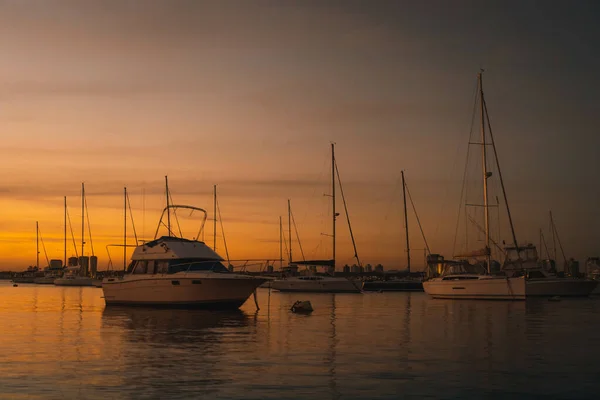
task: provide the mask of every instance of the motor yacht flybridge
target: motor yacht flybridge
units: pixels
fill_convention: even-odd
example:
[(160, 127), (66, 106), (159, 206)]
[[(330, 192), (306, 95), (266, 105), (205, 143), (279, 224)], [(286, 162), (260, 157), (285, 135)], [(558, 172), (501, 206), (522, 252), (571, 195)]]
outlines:
[[(167, 183), (167, 205), (163, 211), (153, 240), (136, 247), (132, 255), (130, 264), (124, 276), (104, 278), (102, 285), (106, 305), (126, 305), (171, 306), (236, 309), (240, 307), (266, 279), (257, 277), (230, 272), (223, 264), (224, 259), (203, 242), (198, 240), (207, 218), (207, 212), (201, 208), (185, 205), (169, 205), (168, 182)], [(177, 209), (185, 209), (189, 213), (202, 212), (201, 226), (195, 238), (187, 239), (176, 235), (171, 227), (171, 218), (177, 216)], [(167, 226), (167, 236), (157, 237), (161, 226)], [(167, 223), (162, 222), (166, 215)]]

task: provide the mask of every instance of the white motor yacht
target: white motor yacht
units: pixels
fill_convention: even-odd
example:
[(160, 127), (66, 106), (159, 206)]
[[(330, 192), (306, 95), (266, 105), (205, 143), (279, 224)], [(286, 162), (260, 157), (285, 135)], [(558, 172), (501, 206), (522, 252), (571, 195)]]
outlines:
[[(171, 236), (164, 236), (136, 247), (132, 255), (129, 267), (123, 277), (107, 277), (101, 282), (106, 306), (117, 305), (170, 306), (235, 309), (240, 307), (266, 279), (264, 278), (230, 272), (222, 263), (223, 258), (201, 241)], [(206, 219), (206, 211), (197, 207), (168, 204), (158, 225), (161, 226), (165, 212), (170, 213), (172, 209), (183, 208), (204, 213), (201, 230)], [(167, 232), (172, 232), (169, 224)]]

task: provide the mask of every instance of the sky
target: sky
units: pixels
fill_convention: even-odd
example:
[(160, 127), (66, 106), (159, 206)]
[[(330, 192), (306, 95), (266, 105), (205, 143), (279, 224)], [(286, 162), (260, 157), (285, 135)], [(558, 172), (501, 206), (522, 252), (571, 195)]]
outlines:
[[(431, 252), (453, 256), (465, 166), (471, 136), (473, 108), (477, 74), (483, 68), (486, 100), (518, 240), (538, 244), (540, 227), (549, 238), (548, 214), (551, 209), (566, 256), (582, 260), (600, 253), (598, 164), (600, 104), (597, 100), (600, 28), (600, 7), (595, 1), (504, 1), (500, 2), (448, 1), (130, 1), (0, 0), (0, 172), (0, 269), (20, 270), (36, 263), (36, 220), (41, 231), (40, 262), (63, 257), (63, 199), (66, 195), (75, 243), (81, 243), (81, 182), (85, 184), (92, 244), (86, 240), (86, 255), (96, 254), (103, 270), (110, 257), (117, 268), (123, 267), (123, 250), (105, 245), (123, 243), (123, 187), (128, 188), (138, 239), (152, 239), (164, 202), (164, 176), (168, 176), (173, 201), (205, 208), (209, 215), (203, 240), (213, 245), (213, 185), (217, 184), (220, 212), (216, 250), (225, 257), (224, 237), (231, 259), (279, 259), (279, 216), (287, 232), (287, 199), (291, 200), (293, 214), (305, 259), (331, 257), (331, 197), (330, 143), (335, 142), (336, 158), (361, 263), (404, 269), (406, 257), (400, 170), (405, 170), (407, 183)], [(338, 195), (337, 266), (355, 263), (342, 203)], [(425, 246), (409, 202), (409, 233), (414, 264), (423, 264)], [(500, 207), (500, 240), (509, 240), (504, 208)], [(76, 255), (70, 232), (67, 256)], [(293, 255), (302, 256), (294, 233)]]

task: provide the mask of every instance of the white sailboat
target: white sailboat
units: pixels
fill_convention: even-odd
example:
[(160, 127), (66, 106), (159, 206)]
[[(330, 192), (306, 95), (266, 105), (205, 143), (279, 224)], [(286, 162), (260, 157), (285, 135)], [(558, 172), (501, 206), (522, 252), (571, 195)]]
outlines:
[(48, 265), (43, 271), (44, 276), (36, 276), (33, 281), (33, 283), (38, 284), (53, 284), (54, 280), (62, 275), (62, 260), (48, 260), (48, 256), (45, 247), (39, 228), (38, 222), (36, 220), (36, 266), (39, 271), (39, 243), (40, 239), (41, 239), (44, 250), (45, 255)]
[[(434, 298), (453, 299), (487, 299), (510, 300), (525, 300), (526, 292), (524, 276), (514, 277), (491, 275), (490, 227), (488, 201), (488, 186), (487, 181), (491, 175), (487, 168), (487, 152), (485, 116), (487, 112), (483, 95), (482, 80), (482, 74), (478, 73), (478, 81), (481, 110), (481, 135), (482, 163), (483, 193), (483, 203), (485, 223), (485, 249), (469, 255), (472, 256), (485, 257), (485, 267), (481, 264), (473, 265), (464, 260), (454, 261), (445, 261), (441, 258), (429, 258), (433, 261), (429, 266), (429, 278), (423, 282), (424, 291)], [(502, 184), (502, 177), (500, 173), (498, 161), (496, 156), (499, 177)], [(490, 128), (491, 144), (495, 150), (495, 146)], [(507, 205), (508, 214), (510, 219), (510, 212)]]
[[(205, 209), (191, 206), (170, 204), (168, 185), (166, 181), (167, 204), (161, 216), (154, 240), (136, 247), (132, 255), (130, 264), (123, 277), (107, 277), (101, 282), (106, 306), (119, 305), (172, 306), (211, 308), (239, 308), (265, 279), (261, 277), (257, 277), (230, 272), (222, 263), (224, 259), (198, 239), (204, 227), (207, 216)], [(203, 213), (203, 217), (198, 235), (191, 239), (175, 236), (171, 228), (171, 212), (175, 213), (178, 208)], [(157, 237), (160, 226), (167, 226), (167, 236)], [(162, 221), (167, 213), (167, 225)]]
[[(335, 277), (336, 235), (336, 219), (339, 214), (336, 211), (335, 190), (336, 186), (335, 182), (336, 172), (335, 154), (334, 143), (331, 144), (332, 168), (332, 228), (332, 241), (333, 247), (331, 260), (320, 260), (300, 261), (292, 262), (291, 251), (291, 229), (289, 234), (290, 238), (290, 267), (297, 268), (298, 265), (302, 265), (320, 267), (326, 267), (331, 275), (292, 276), (274, 280), (270, 282), (271, 288), (283, 292), (308, 292), (331, 293), (361, 293), (361, 285), (345, 277)], [(354, 244), (354, 238), (350, 229), (353, 243)], [(355, 254), (356, 259), (356, 246), (354, 245)], [(288, 204), (288, 215), (289, 213), (289, 202)]]

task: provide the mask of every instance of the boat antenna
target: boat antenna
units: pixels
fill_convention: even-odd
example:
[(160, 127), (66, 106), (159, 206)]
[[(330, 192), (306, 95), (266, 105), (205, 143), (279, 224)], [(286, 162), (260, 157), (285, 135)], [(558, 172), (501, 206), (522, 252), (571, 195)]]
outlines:
[[(513, 242), (518, 254), (519, 254), (519, 248), (515, 231), (511, 213), (503, 179), (496, 147), (494, 137), (492, 131), (491, 124), (487, 107), (482, 87), (481, 74), (480, 75), (480, 80), (481, 100), (485, 114), (489, 133), (496, 163), (497, 170), (507, 211)], [(487, 206), (486, 211), (487, 213)]]
[(491, 257), (490, 244), (489, 221), (488, 192), (487, 179), (492, 175), (487, 169), (487, 154), (486, 143), (485, 120), (485, 109), (482, 82), (482, 77), (483, 69), (478, 75), (480, 93), (481, 119), (481, 135), (482, 157), (483, 181), (483, 190), (485, 229), (485, 248), (488, 274), (491, 273)]
[(411, 268), (410, 261), (411, 261), (410, 256), (409, 232), (408, 221), (407, 209), (406, 194), (406, 186), (404, 173), (403, 169), (401, 172), (403, 191), (403, 200), (404, 210), (405, 228), (406, 242), (407, 262), (407, 269), (410, 274), (410, 266)]

